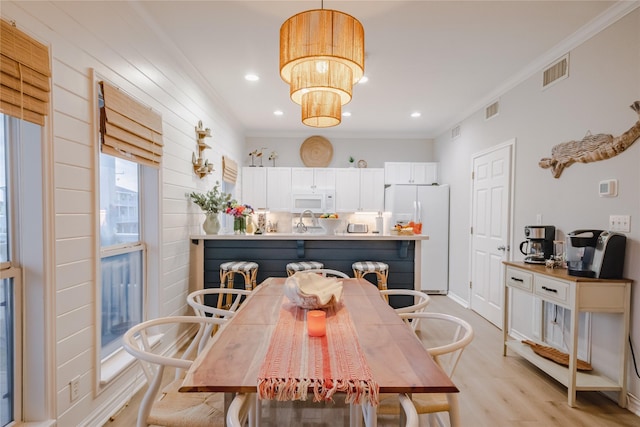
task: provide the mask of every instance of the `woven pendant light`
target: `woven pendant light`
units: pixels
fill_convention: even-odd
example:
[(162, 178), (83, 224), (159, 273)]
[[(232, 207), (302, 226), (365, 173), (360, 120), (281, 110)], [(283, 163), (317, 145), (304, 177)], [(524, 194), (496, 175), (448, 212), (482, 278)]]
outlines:
[[(290, 96), (293, 101), (302, 105), (303, 123), (316, 127), (334, 126), (340, 123), (341, 106), (349, 102), (352, 97), (352, 87), (364, 76), (364, 30), (362, 24), (352, 16), (335, 10), (316, 9), (299, 13), (285, 21), (280, 30), (280, 70), (281, 78), (290, 85)], [(334, 95), (321, 96), (320, 93), (330, 93)], [(313, 105), (314, 101), (322, 104)]]
[(290, 85), (290, 96), (293, 101), (298, 104), (302, 104), (302, 95), (307, 92), (317, 90), (334, 92), (340, 96), (341, 106), (351, 101), (352, 95), (352, 70), (342, 63), (333, 61), (313, 61), (305, 61), (293, 67)]
[(302, 121), (305, 125), (313, 127), (330, 127), (335, 126), (341, 123), (341, 111), (340, 96), (333, 92), (323, 91), (313, 91), (302, 94)]

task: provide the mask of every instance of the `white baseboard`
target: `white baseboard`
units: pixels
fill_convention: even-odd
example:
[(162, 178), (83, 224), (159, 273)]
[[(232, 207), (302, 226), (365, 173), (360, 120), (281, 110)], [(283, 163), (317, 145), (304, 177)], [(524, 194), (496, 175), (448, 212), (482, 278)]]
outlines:
[(627, 409), (636, 415), (640, 416), (640, 399), (639, 399), (635, 396), (629, 393), (627, 393), (628, 401)]
[(447, 295), (449, 298), (453, 300), (457, 303), (465, 308), (469, 308), (469, 302), (461, 298), (457, 295), (453, 293), (449, 292)]
[(111, 417), (122, 409), (141, 388), (145, 387), (147, 383), (145, 375), (132, 375), (132, 381), (122, 388), (122, 392), (112, 394), (113, 398), (106, 402), (91, 413), (89, 418), (85, 419), (81, 426), (102, 426), (109, 422)]

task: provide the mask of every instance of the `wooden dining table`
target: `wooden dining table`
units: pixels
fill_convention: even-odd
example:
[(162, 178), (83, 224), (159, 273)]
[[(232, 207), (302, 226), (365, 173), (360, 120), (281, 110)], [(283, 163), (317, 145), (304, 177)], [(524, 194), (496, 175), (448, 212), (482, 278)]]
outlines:
[[(343, 279), (343, 291), (340, 303), (347, 309), (354, 326), (359, 344), (381, 393), (446, 393), (454, 398), (459, 391), (447, 375), (433, 360), (415, 334), (382, 298), (377, 287), (364, 279)], [(189, 370), (179, 391), (184, 392), (223, 392), (230, 396), (234, 393), (256, 393), (260, 368), (264, 361), (273, 331), (277, 323), (283, 300), (285, 278), (268, 278), (255, 289), (235, 314), (216, 334), (198, 356)], [(375, 415), (367, 424), (375, 425)]]

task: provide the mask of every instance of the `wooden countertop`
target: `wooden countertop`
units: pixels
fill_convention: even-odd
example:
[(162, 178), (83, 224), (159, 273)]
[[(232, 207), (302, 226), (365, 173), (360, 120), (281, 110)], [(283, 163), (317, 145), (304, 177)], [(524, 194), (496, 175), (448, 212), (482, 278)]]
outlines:
[(624, 278), (620, 279), (599, 279), (575, 276), (568, 275), (568, 270), (564, 268), (548, 268), (540, 264), (532, 264), (521, 262), (503, 261), (503, 264), (529, 271), (533, 273), (541, 274), (562, 280), (577, 282), (619, 282), (621, 283), (632, 282), (632, 280)]

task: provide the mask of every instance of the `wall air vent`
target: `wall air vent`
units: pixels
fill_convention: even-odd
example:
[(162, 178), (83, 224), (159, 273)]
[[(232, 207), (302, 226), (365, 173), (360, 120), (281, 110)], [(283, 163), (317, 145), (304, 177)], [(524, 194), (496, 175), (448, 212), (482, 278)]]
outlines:
[(461, 129), (460, 125), (456, 125), (456, 126), (452, 128), (451, 133), (451, 138), (452, 140), (457, 138), (459, 137), (461, 133)]
[(498, 115), (499, 111), (499, 102), (497, 101), (486, 107), (485, 112), (485, 118), (486, 120), (490, 119), (495, 116)]
[(543, 84), (542, 88), (544, 89), (555, 83), (568, 77), (569, 71), (569, 53), (547, 68), (543, 72)]

